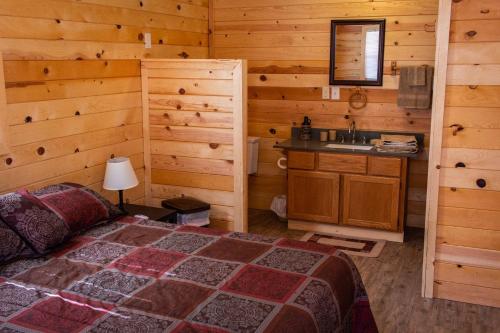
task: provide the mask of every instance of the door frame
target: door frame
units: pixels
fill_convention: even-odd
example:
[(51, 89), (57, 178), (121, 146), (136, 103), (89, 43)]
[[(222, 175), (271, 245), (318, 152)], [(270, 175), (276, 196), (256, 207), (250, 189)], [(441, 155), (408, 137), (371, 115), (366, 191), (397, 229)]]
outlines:
[(434, 98), (433, 96), (430, 138), (429, 157), (429, 166), (427, 188), (424, 245), (422, 277), (422, 296), (428, 298), (433, 298), (434, 276), (434, 267), (436, 244), (436, 235), (438, 212), (440, 170), (442, 146), (443, 126), (445, 106), (445, 99), (447, 75), (448, 55), (452, 0), (439, 0), (439, 6), (436, 30), (435, 77), (433, 89)]

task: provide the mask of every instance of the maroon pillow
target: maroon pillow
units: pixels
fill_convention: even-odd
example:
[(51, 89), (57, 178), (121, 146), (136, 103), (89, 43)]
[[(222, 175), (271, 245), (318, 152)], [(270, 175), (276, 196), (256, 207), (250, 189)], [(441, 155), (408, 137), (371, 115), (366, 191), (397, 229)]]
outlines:
[(112, 220), (124, 214), (119, 209), (97, 193), (81, 185), (69, 183), (62, 183), (48, 186), (32, 193), (37, 198), (46, 206), (66, 222), (72, 234), (75, 234), (88, 229), (93, 226), (104, 221)]
[[(63, 242), (69, 235), (69, 230), (66, 224), (60, 218), (37, 199), (24, 190), (4, 195), (0, 197), (0, 218), (18, 237), (14, 237), (11, 233), (3, 231), (4, 234), (8, 236), (11, 241), (13, 241), (11, 250), (6, 250), (6, 257), (16, 256), (26, 250), (25, 248), (26, 244), (38, 254), (45, 254), (52, 248)], [(23, 241), (19, 243), (19, 239)], [(16, 249), (14, 254), (14, 248)]]

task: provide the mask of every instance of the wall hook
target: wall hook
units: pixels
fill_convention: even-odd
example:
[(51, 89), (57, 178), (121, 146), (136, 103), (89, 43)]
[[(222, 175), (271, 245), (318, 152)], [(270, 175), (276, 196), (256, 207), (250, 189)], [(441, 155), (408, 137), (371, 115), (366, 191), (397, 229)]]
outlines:
[(391, 74), (392, 76), (396, 76), (397, 74), (397, 61), (391, 61)]
[(455, 136), (457, 135), (457, 133), (465, 129), (464, 128), (462, 125), (458, 124), (454, 124), (449, 127), (454, 129), (453, 130), (453, 131), (452, 135)]

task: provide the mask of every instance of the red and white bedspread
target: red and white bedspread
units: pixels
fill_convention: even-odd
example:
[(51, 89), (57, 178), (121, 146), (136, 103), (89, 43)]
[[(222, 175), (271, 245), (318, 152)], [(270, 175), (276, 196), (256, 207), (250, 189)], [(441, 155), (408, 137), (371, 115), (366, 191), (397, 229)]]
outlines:
[(0, 267), (0, 332), (176, 332), (377, 332), (364, 287), (357, 270), (349, 257), (331, 246), (250, 234), (219, 231), (212, 229), (175, 225), (126, 217), (119, 221), (99, 226), (76, 238), (47, 257), (17, 261)]

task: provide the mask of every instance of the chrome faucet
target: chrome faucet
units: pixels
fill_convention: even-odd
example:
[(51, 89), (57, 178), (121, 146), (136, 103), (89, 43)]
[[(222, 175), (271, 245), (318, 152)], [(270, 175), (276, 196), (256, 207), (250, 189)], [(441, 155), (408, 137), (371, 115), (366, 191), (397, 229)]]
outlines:
[[(351, 134), (351, 135), (352, 141), (351, 139), (352, 144), (356, 143), (356, 125), (354, 120), (351, 120), (349, 124), (349, 128), (348, 133)], [(351, 133), (352, 131), (352, 134)]]

